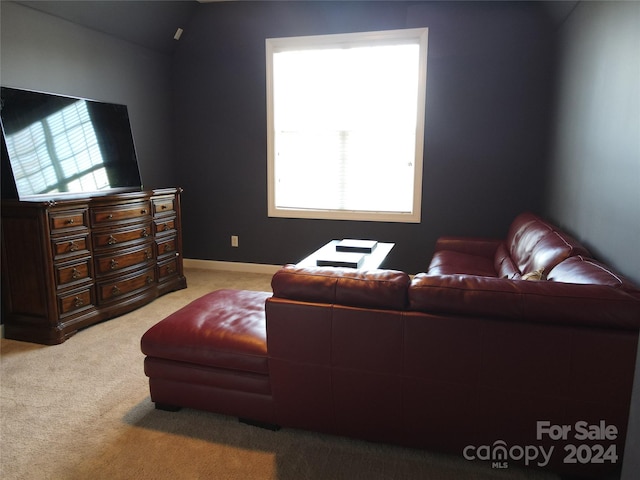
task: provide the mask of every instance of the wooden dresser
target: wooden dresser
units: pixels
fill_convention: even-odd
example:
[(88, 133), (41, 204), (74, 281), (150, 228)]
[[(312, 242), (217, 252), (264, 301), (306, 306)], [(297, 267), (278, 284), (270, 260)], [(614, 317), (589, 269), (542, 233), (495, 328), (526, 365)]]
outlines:
[(56, 201), (30, 201), (2, 200), (2, 313), (6, 338), (46, 344), (62, 343), (81, 328), (131, 311), (166, 293), (187, 287), (183, 272), (180, 197), (181, 189), (171, 188)]

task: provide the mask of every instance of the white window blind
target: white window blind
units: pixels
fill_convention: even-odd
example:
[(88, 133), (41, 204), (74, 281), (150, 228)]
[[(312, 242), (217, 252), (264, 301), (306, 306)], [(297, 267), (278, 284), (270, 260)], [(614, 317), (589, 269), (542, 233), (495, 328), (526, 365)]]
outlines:
[(419, 221), (422, 172), (424, 100), (426, 73), (426, 28), (397, 31), (267, 40), (269, 119), (269, 215), (276, 216), (394, 221)]

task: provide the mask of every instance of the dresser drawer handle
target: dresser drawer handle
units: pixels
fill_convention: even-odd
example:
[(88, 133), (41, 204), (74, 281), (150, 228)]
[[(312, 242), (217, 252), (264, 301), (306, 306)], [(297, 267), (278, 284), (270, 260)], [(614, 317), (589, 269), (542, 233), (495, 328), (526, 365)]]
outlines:
[(149, 276), (146, 277), (146, 284), (149, 285), (153, 282), (153, 277), (149, 275)]
[(143, 228), (142, 232), (141, 233), (141, 237), (147, 237), (149, 236), (149, 232), (148, 232), (147, 228)]
[(171, 250), (172, 249), (172, 245), (169, 243), (165, 243), (167, 244), (164, 244), (163, 248), (164, 252), (167, 252)]
[(164, 223), (166, 224), (163, 224), (163, 230), (166, 231), (170, 230), (170, 227), (168, 223)]
[(167, 266), (166, 270), (167, 274), (170, 274), (174, 273), (175, 270), (174, 269), (172, 266)]
[(146, 215), (148, 213), (147, 209), (142, 209), (141, 212), (142, 215)]
[(151, 252), (149, 250), (145, 250), (144, 255), (145, 255), (145, 259), (148, 260), (152, 257)]
[[(72, 270), (72, 277), (74, 280), (80, 278), (80, 271), (76, 268), (74, 267)], [(78, 298), (77, 296), (76, 298)]]
[(162, 210), (164, 210), (168, 208), (169, 207), (165, 204), (162, 204), (161, 207)]
[(75, 243), (75, 241), (70, 241), (68, 245), (69, 249), (69, 251), (74, 252), (78, 250), (79, 248), (78, 244)]
[(110, 235), (107, 242), (109, 245), (113, 245), (117, 243), (117, 239), (112, 235)]
[(107, 215), (107, 219), (111, 220), (112, 218), (113, 220), (113, 213), (112, 215), (111, 213)]
[(110, 264), (110, 265), (111, 270), (114, 270), (118, 268), (118, 263), (116, 259), (111, 259)]
[(70, 225), (74, 224), (75, 220), (73, 218), (69, 218), (71, 219), (68, 219), (66, 223)]
[(74, 299), (74, 305), (76, 308), (80, 307), (84, 305), (84, 300), (78, 296), (77, 295)]
[(122, 293), (120, 289), (119, 289), (117, 285), (114, 285), (111, 290), (111, 292), (113, 296), (117, 296), (121, 294)]

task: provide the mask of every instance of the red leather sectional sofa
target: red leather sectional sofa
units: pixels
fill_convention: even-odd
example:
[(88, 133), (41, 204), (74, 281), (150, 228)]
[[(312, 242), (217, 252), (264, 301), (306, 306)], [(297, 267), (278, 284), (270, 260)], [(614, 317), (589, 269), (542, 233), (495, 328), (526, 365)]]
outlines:
[[(640, 289), (591, 257), (584, 246), (533, 214), (525, 213), (515, 219), (505, 240), (440, 238), (429, 269), (412, 278), (404, 272), (389, 270), (365, 271), (325, 267), (307, 268), (286, 265), (272, 277), (273, 292), (222, 290), (208, 294), (166, 318), (146, 332), (141, 342), (152, 399), (158, 408), (190, 407), (236, 416), (259, 423), (312, 430), (451, 453), (502, 468), (516, 465), (554, 470), (596, 478), (619, 469), (623, 455), (640, 325)], [(523, 275), (542, 269), (546, 280), (523, 280)]]

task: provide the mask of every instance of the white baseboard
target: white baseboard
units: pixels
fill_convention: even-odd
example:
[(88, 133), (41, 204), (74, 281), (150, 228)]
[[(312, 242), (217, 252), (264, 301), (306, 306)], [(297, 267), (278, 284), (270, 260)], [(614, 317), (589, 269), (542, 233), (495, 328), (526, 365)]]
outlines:
[(275, 274), (283, 265), (256, 264), (250, 263), (218, 261), (194, 259), (190, 259), (184, 258), (183, 263), (185, 268), (192, 268), (214, 270), (252, 273)]

